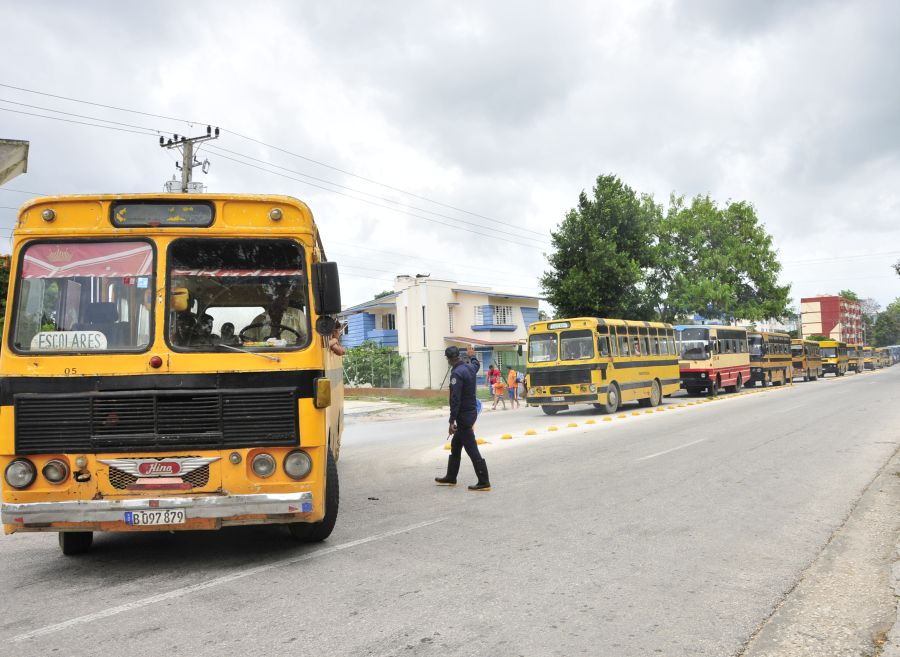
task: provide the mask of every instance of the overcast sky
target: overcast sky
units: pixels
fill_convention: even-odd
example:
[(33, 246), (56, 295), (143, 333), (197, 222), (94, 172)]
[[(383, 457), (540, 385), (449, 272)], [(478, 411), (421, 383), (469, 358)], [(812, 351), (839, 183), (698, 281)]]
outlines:
[[(100, 118), (159, 131), (197, 134), (209, 123), (227, 130), (214, 145), (260, 161), (204, 148), (212, 170), (197, 176), (214, 192), (287, 193), (308, 202), (321, 228), (328, 256), (341, 264), (345, 304), (358, 303), (391, 286), (394, 275), (423, 273), (535, 296), (551, 230), (600, 174), (611, 173), (665, 203), (671, 193), (750, 201), (773, 236), (794, 298), (850, 288), (885, 305), (900, 295), (900, 280), (889, 266), (900, 257), (900, 2), (651, 1), (534, 3), (314, 2), (0, 2), (0, 24), (4, 24), (0, 84), (192, 121), (198, 125), (91, 106), (0, 86), (0, 108), (94, 123)], [(8, 235), (17, 207), (29, 197), (20, 193), (156, 192), (175, 171), (172, 153), (159, 148), (154, 137), (0, 111), (0, 137), (31, 141), (29, 171), (0, 189), (0, 235)], [(243, 139), (236, 132), (335, 168), (331, 168)], [(283, 172), (288, 178), (232, 161), (225, 157)]]

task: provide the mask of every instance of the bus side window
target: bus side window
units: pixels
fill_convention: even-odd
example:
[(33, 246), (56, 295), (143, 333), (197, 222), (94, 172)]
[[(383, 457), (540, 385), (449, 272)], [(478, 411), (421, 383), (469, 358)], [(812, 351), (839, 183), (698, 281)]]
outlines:
[(677, 353), (675, 346), (675, 341), (674, 336), (675, 335), (671, 334), (668, 338), (669, 350), (669, 354), (672, 355), (678, 354)]
[(648, 356), (652, 355), (650, 340), (649, 336), (642, 336), (641, 340), (643, 348), (642, 351), (644, 355)]
[(618, 346), (616, 334), (614, 327), (609, 327), (609, 337), (610, 355), (614, 356), (618, 355)]
[(608, 338), (605, 336), (598, 336), (598, 352), (601, 357), (609, 357), (609, 348)]
[(619, 356), (630, 356), (629, 341), (629, 337), (626, 335), (620, 335), (618, 339), (619, 339)]

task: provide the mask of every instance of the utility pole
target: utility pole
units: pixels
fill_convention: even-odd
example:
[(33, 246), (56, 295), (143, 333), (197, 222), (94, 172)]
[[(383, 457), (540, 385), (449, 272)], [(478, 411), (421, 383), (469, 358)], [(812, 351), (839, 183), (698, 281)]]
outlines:
[(193, 168), (199, 166), (204, 173), (208, 173), (210, 164), (208, 158), (201, 162), (194, 155), (195, 145), (209, 140), (218, 139), (221, 129), (207, 126), (206, 135), (191, 137), (175, 134), (167, 140), (162, 135), (159, 139), (160, 148), (177, 149), (181, 152), (182, 160), (180, 164), (176, 162), (176, 168), (181, 171), (181, 180), (179, 188), (176, 180), (166, 182), (166, 189), (170, 192), (203, 192), (202, 184), (193, 184), (192, 179)]

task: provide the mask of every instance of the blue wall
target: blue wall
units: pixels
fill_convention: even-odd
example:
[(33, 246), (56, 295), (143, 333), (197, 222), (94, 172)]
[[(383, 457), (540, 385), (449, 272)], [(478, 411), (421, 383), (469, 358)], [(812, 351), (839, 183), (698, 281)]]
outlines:
[(523, 320), (524, 325), (527, 331), (528, 326), (533, 323), (539, 321), (539, 317), (538, 308), (532, 308), (522, 307), (521, 309)]
[(346, 348), (356, 347), (368, 340), (386, 347), (398, 347), (397, 330), (376, 330), (376, 316), (369, 313), (358, 313), (347, 317), (348, 332), (341, 341)]

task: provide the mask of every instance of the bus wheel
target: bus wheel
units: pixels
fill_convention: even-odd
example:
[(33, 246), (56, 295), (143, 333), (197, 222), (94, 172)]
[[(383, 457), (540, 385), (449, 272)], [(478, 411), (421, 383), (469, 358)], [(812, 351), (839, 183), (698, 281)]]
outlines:
[(804, 377), (804, 381), (806, 382), (810, 381), (811, 377), (810, 371), (807, 369)]
[(59, 545), (63, 554), (69, 556), (77, 555), (85, 553), (92, 547), (93, 532), (58, 532)]
[(740, 392), (742, 388), (742, 379), (741, 375), (738, 375), (735, 385), (730, 387), (728, 391), (735, 393)]
[(332, 532), (336, 522), (339, 506), (339, 483), (337, 467), (329, 447), (328, 451), (325, 496), (325, 517), (321, 521), (314, 523), (291, 523), (287, 526), (292, 536), (299, 541), (306, 542), (319, 542), (327, 539)]
[(545, 405), (542, 405), (541, 408), (545, 415), (551, 416), (557, 414), (561, 409), (561, 407)]
[(710, 384), (709, 391), (710, 396), (715, 397), (720, 393), (721, 389), (721, 381), (718, 375), (715, 380)]
[(616, 383), (612, 383), (607, 387), (606, 402), (601, 405), (602, 408), (605, 413), (610, 414), (616, 412), (621, 404), (621, 399), (619, 389)]
[(654, 407), (659, 406), (662, 401), (662, 395), (661, 386), (658, 380), (654, 380), (651, 384), (651, 388), (649, 402), (649, 406)]

